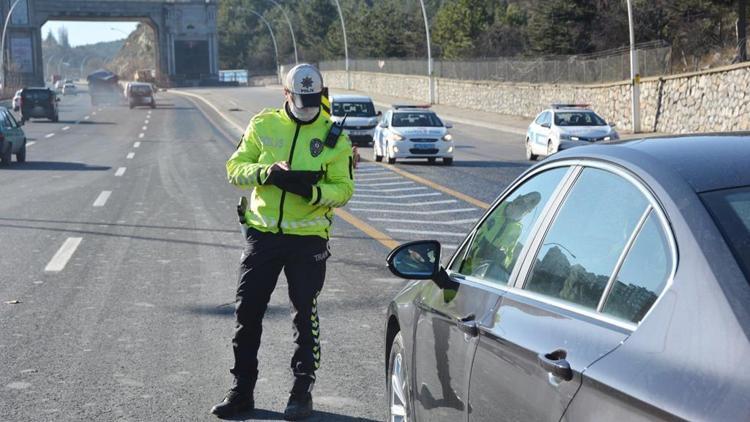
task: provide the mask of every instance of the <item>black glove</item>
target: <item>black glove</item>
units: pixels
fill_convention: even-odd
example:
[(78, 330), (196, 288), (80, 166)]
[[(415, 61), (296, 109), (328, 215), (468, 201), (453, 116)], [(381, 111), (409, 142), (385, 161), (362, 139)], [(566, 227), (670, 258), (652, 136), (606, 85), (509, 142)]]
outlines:
[(313, 185), (311, 184), (290, 180), (286, 180), (282, 181), (279, 181), (275, 183), (276, 186), (283, 190), (300, 196), (309, 199), (311, 199), (313, 195)]
[(264, 184), (271, 184), (280, 187), (279, 183), (300, 183), (308, 185), (313, 185), (319, 181), (323, 174), (322, 171), (287, 170), (271, 170)]

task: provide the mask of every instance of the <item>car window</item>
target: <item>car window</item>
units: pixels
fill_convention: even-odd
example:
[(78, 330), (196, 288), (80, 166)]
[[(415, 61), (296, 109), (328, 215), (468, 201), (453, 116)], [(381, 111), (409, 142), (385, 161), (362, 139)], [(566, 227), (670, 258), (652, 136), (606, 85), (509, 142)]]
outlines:
[(616, 276), (611, 290), (602, 309), (603, 313), (631, 322), (638, 323), (654, 303), (666, 284), (672, 267), (672, 259), (669, 243), (656, 214), (652, 211), (644, 225), (641, 229), (620, 270)]
[(730, 247), (746, 278), (750, 282), (750, 187), (742, 187), (733, 189), (721, 190), (704, 194), (701, 196), (711, 212), (712, 216)]
[(546, 112), (542, 112), (536, 119), (535, 122), (538, 126), (539, 125), (543, 124), (546, 114)]
[(600, 169), (585, 168), (565, 200), (546, 235), (539, 250), (525, 289), (588, 308), (596, 309), (617, 261), (647, 207), (648, 201), (636, 187), (622, 177)]
[(13, 115), (13, 114), (6, 110), (6, 113), (10, 122), (10, 126), (14, 128), (15, 128), (19, 127), (17, 121)]
[(397, 127), (441, 127), (443, 125), (439, 118), (433, 113), (425, 112), (398, 112), (400, 113), (393, 113), (392, 126)]
[(345, 102), (337, 101), (332, 104), (332, 114), (338, 117), (342, 117), (346, 114), (350, 117), (371, 117), (375, 116), (375, 110), (373, 104), (370, 102)]
[(593, 112), (587, 111), (576, 111), (572, 112), (555, 112), (555, 125), (560, 126), (605, 126), (606, 122)]
[(26, 99), (38, 101), (44, 101), (50, 99), (50, 91), (46, 90), (32, 90), (30, 91), (24, 91), (23, 95)]
[(8, 112), (4, 110), (0, 110), (0, 119), (2, 119), (2, 123), (4, 128), (12, 128), (14, 127)]
[(524, 246), (527, 242), (536, 221), (558, 185), (567, 171), (568, 167), (560, 167), (538, 174), (519, 187), (490, 213), (477, 229), (465, 256), (460, 265), (453, 267), (458, 273), (502, 285), (507, 284), (514, 267)]

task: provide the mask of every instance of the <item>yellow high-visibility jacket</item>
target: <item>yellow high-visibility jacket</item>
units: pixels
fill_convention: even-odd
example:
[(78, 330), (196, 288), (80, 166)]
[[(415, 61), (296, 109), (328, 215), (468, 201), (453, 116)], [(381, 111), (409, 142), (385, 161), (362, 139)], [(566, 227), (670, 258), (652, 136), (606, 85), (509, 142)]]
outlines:
[[(247, 225), (260, 231), (298, 235), (314, 235), (329, 239), (333, 215), (333, 208), (344, 206), (354, 193), (352, 145), (347, 135), (342, 133), (333, 149), (323, 145), (332, 123), (328, 115), (321, 112), (316, 120), (309, 123), (302, 123), (293, 118), (283, 109), (265, 109), (252, 118), (236, 150), (226, 163), (228, 181), (239, 188), (253, 189), (249, 206), (245, 216)], [(323, 171), (324, 175), (313, 188), (312, 198), (308, 199), (282, 190), (274, 185), (264, 184), (268, 176), (268, 170), (275, 162), (288, 161), (291, 170)]]

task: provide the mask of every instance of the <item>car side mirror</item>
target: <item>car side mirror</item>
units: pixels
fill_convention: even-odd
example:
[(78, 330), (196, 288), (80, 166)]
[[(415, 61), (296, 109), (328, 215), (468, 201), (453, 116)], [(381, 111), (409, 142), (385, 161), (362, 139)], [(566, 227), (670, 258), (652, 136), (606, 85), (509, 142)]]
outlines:
[(381, 115), (382, 117), (382, 111), (378, 110), (376, 113), (376, 116), (380, 117)]
[(404, 244), (391, 251), (387, 258), (388, 267), (391, 272), (398, 277), (406, 279), (414, 279), (419, 280), (434, 279), (441, 272), (440, 262), (441, 246), (439, 242), (432, 240), (425, 241), (417, 241)]
[(616, 123), (611, 123), (608, 125), (612, 128), (616, 128)]
[(543, 127), (546, 128), (551, 128), (551, 124), (549, 123), (544, 123), (540, 125)]
[(445, 123), (445, 127), (446, 129), (450, 129), (454, 127), (453, 126), (451, 123)]

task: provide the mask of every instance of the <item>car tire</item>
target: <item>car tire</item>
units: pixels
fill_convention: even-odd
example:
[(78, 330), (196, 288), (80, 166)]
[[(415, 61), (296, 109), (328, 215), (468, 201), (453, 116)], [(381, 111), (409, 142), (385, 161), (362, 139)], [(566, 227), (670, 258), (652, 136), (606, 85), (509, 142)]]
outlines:
[(444, 157), (443, 160), (442, 159), (444, 165), (449, 166), (453, 164), (453, 157)]
[(411, 393), (409, 385), (409, 373), (407, 364), (407, 360), (404, 353), (403, 337), (399, 331), (395, 336), (391, 344), (390, 352), (388, 362), (387, 383), (388, 416), (387, 421), (391, 422), (400, 421), (412, 421), (411, 406)]
[(436, 159), (435, 157), (431, 157), (427, 159), (428, 163), (430, 164), (434, 164), (436, 163)]
[(526, 155), (527, 160), (531, 161), (535, 161), (538, 159), (538, 155), (533, 154), (530, 140), (527, 138), (525, 143)]
[(59, 117), (60, 116), (56, 115), (51, 118), (51, 120), (52, 122), (57, 123), (59, 121)]
[(551, 140), (548, 140), (546, 152), (546, 156), (548, 157), (554, 154), (557, 151), (553, 151), (553, 145)]
[(24, 139), (23, 144), (20, 149), (16, 154), (16, 161), (20, 163), (22, 163), (26, 161), (26, 139)]
[(9, 142), (5, 144), (5, 149), (0, 154), (0, 165), (4, 166), (8, 166), (11, 164), (12, 156), (12, 146)]

